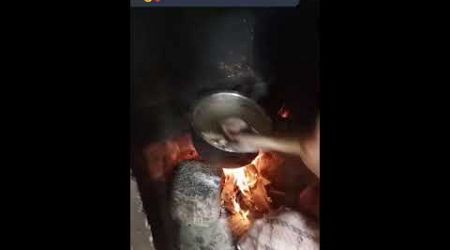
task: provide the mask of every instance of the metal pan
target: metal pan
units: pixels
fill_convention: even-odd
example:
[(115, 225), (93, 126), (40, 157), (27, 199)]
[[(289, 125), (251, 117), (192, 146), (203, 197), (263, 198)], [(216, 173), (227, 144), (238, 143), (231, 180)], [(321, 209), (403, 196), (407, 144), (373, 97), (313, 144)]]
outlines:
[(272, 121), (258, 104), (249, 98), (235, 92), (220, 92), (209, 95), (197, 102), (193, 109), (191, 120), (193, 129), (196, 135), (201, 138), (212, 147), (225, 152), (234, 153), (247, 153), (238, 148), (232, 147), (222, 129), (221, 122), (230, 118), (237, 118), (245, 121), (252, 131), (261, 134), (267, 134), (271, 132), (272, 126)]

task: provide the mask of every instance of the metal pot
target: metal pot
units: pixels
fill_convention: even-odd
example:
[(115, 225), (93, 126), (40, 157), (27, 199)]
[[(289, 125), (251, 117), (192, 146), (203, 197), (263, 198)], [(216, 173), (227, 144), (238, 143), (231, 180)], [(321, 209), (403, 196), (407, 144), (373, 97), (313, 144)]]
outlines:
[(238, 118), (244, 121), (259, 134), (267, 134), (271, 132), (272, 128), (272, 121), (258, 104), (251, 99), (244, 96), (236, 92), (217, 92), (203, 98), (195, 104), (191, 114), (191, 123), (193, 131), (193, 143), (201, 157), (207, 161), (215, 164), (219, 164), (223, 167), (239, 167), (248, 164), (256, 157), (257, 153), (245, 153), (230, 147), (224, 146), (217, 143), (206, 135), (211, 134), (215, 134), (219, 135), (224, 133), (220, 125), (223, 120), (230, 118)]

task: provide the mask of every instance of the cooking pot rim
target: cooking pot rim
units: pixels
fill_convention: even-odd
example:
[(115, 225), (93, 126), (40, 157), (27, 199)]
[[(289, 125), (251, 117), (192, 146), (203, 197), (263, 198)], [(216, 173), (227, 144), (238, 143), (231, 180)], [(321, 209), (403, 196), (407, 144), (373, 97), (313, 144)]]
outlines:
[(223, 152), (241, 154), (245, 153), (229, 149), (227, 150), (217, 147), (213, 145), (206, 140), (201, 133), (198, 128), (194, 123), (194, 115), (197, 109), (201, 103), (207, 100), (216, 96), (222, 96), (220, 95), (228, 96), (232, 96), (240, 98), (252, 104), (255, 109), (259, 112), (268, 123), (271, 130), (272, 126), (272, 121), (267, 115), (263, 108), (254, 100), (248, 97), (237, 91), (233, 91), (227, 90), (228, 91), (219, 90), (217, 91), (213, 91), (203, 95), (191, 106), (189, 114), (190, 125), (194, 132), (195, 136), (199, 137), (210, 146)]

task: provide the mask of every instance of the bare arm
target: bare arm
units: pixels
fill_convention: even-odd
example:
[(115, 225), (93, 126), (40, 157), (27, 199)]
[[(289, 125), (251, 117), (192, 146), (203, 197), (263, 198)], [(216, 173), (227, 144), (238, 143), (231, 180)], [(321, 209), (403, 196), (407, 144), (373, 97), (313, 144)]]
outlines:
[(247, 127), (246, 123), (238, 119), (229, 119), (222, 123), (222, 127), (225, 134), (236, 142), (236, 146), (242, 150), (240, 151), (252, 152), (256, 152), (259, 150), (272, 151), (276, 151), (300, 156), (305, 164), (316, 176), (320, 178), (320, 117), (316, 123), (316, 127), (314, 132), (311, 136), (303, 138), (289, 138), (273, 137), (242, 133)]
[(282, 138), (270, 137), (251, 135), (239, 135), (237, 138), (239, 142), (244, 144), (249, 145), (262, 150), (268, 150), (281, 152), (294, 155), (299, 155), (305, 164), (316, 176), (320, 178), (320, 134), (319, 130), (313, 138), (302, 139), (294, 138)]

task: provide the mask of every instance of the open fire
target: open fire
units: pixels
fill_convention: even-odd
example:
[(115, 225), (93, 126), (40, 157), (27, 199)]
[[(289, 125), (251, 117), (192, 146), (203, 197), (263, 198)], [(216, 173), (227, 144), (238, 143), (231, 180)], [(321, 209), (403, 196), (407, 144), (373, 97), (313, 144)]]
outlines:
[[(245, 234), (250, 228), (255, 219), (261, 218), (273, 208), (272, 201), (268, 194), (270, 179), (277, 178), (279, 172), (279, 168), (283, 163), (283, 158), (276, 154), (271, 152), (260, 152), (252, 162), (239, 168), (223, 168), (221, 191), (221, 205), (226, 209), (229, 214), (228, 221), (232, 232), (235, 237), (239, 238)], [(192, 143), (191, 135), (185, 135), (180, 137), (170, 139), (163, 143), (158, 143), (152, 144), (144, 149), (144, 159), (147, 166), (148, 176), (151, 180), (160, 181), (169, 181), (172, 172), (180, 162), (184, 161), (197, 160), (200, 158)], [(271, 187), (271, 195), (277, 192)]]
[(229, 222), (232, 233), (238, 237), (242, 236), (250, 227), (254, 219), (260, 218), (271, 209), (271, 200), (267, 193), (266, 186), (271, 183), (262, 174), (263, 170), (269, 167), (271, 156), (267, 153), (260, 152), (256, 158), (249, 164), (243, 167), (230, 169), (225, 167), (223, 170), (224, 175), (221, 196), (221, 201), (226, 210), (230, 213)]

